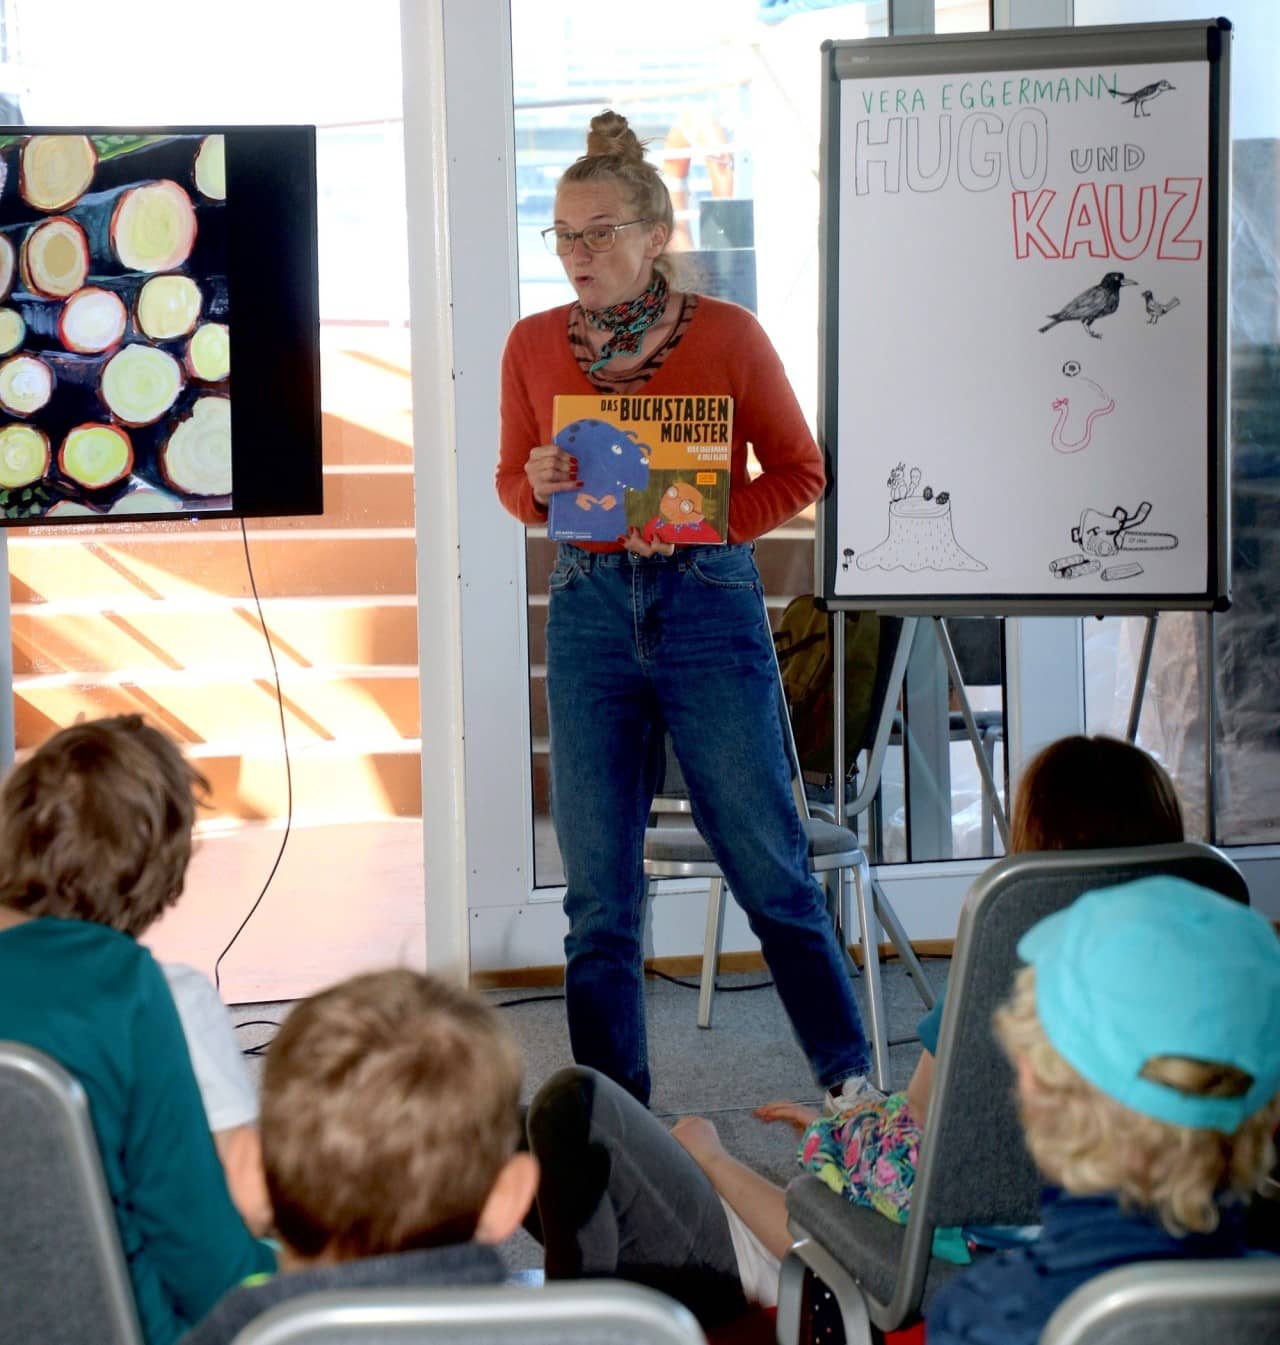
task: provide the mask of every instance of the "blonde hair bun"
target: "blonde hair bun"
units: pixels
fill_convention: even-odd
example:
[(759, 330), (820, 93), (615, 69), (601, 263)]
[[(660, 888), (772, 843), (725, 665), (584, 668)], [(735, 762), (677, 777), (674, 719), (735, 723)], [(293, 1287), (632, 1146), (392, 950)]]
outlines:
[(609, 156), (625, 161), (641, 163), (645, 161), (645, 146), (630, 128), (626, 118), (610, 109), (606, 110), (592, 118), (588, 132), (586, 157)]

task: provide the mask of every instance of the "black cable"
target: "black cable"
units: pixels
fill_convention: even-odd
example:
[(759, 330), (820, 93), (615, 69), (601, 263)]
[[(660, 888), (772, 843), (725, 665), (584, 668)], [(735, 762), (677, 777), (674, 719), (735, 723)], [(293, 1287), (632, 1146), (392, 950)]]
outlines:
[(214, 964), (215, 987), (220, 989), (220, 968), (222, 961), (234, 945), (261, 903), (280, 865), (291, 831), (293, 807), (292, 775), (281, 681), (273, 645), (263, 611), (252, 564), (244, 518), (240, 517), (240, 525), (247, 572), (257, 613), (269, 656), (275, 684), (286, 775), (287, 797), (286, 825), (277, 854), (261, 890)]
[(562, 1001), (566, 998), (562, 991), (561, 993), (539, 996), (534, 996), (504, 1001), (498, 1001), (494, 1003), (494, 1007), (514, 1007), (527, 1004), (536, 1003)]
[[(236, 1032), (243, 1028), (268, 1026), (279, 1029), (280, 1023), (274, 1020), (248, 1020), (234, 1024)], [(271, 1045), (271, 1039), (242, 1049), (241, 1054), (245, 1056), (259, 1056)]]
[[(762, 990), (771, 987), (775, 984), (771, 978), (761, 982), (747, 985), (723, 985), (716, 983), (714, 987), (717, 993), (729, 993)], [(701, 990), (700, 984), (683, 980), (654, 968), (649, 968), (647, 973), (685, 989)]]

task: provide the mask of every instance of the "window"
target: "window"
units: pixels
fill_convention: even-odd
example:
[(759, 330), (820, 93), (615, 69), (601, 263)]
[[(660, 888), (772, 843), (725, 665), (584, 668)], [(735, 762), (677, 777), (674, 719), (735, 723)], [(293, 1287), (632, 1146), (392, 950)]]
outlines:
[[(1172, 771), (1188, 811), (1189, 831), (1230, 845), (1280, 841), (1280, 662), (1279, 521), (1273, 504), (1280, 475), (1280, 314), (1274, 277), (1280, 257), (1280, 215), (1277, 211), (1277, 170), (1280, 165), (1280, 96), (1274, 75), (1280, 56), (1280, 12), (1263, 0), (1244, 0), (1232, 10), (1231, 103), (1233, 166), (1230, 345), (1232, 473), (1233, 606), (1214, 618), (1211, 647), (1204, 617), (1175, 613), (1159, 617), (1138, 739)], [(1124, 734), (1142, 639), (1143, 622), (1131, 619), (1086, 624), (1089, 729)], [(1131, 0), (1074, 0), (1077, 24), (1202, 19), (1202, 10), (1187, 2), (1135, 3)], [(1211, 724), (1204, 686), (1212, 676), (1218, 710)]]
[[(303, 0), (231, 0), (216, 13), (156, 0), (12, 0), (6, 9), (21, 36), (20, 103), (27, 123), (162, 124), (316, 122), (318, 135), (325, 515), (250, 523), (247, 542), (280, 673), (292, 771), (292, 837), (266, 898), (223, 967), (223, 988), (231, 999), (277, 999), (301, 995), (352, 970), (421, 955), (423, 910), (415, 559), (398, 2), (370, 0), (359, 8), (359, 59), (352, 59), (350, 28), (321, 21)], [(165, 954), (209, 966), (262, 887), (281, 841), (289, 799), (276, 690), (250, 587), (238, 524), (206, 521), (198, 526), (141, 524), (134, 530), (39, 528), (9, 534), (16, 724), (19, 751), (78, 716), (141, 710), (175, 735), (215, 786), (184, 902), (156, 932)]]
[[(561, 266), (536, 235), (551, 222), (555, 183), (566, 166), (583, 151), (589, 118), (608, 105), (624, 113), (663, 167), (677, 212), (676, 249), (691, 287), (753, 307), (783, 358), (794, 389), (812, 420), (816, 413), (818, 262), (819, 46), (824, 39), (875, 36), (888, 32), (886, 4), (838, 4), (808, 12), (746, 0), (706, 0), (698, 5), (658, 0), (646, 7), (644, 25), (628, 25), (623, 34), (566, 0), (511, 0), (521, 310), (526, 314), (573, 300)], [(915, 859), (991, 853), (993, 833), (970, 743), (958, 736), (932, 763), (931, 793), (916, 774), (915, 805), (941, 819), (921, 832), (911, 852)], [(531, 715), (536, 887), (564, 882), (549, 813), (548, 745), (544, 682), (546, 586), (555, 546), (534, 528), (527, 541)], [(774, 623), (792, 596), (812, 589), (813, 510), (761, 539), (757, 555)], [(909, 852), (901, 749), (886, 774), (884, 856), (902, 860)], [(938, 31), (986, 30), (989, 6), (982, 0), (942, 0), (936, 6)], [(1002, 706), (997, 635), (972, 629), (974, 651), (995, 652), (994, 684), (973, 692), (994, 723)], [(934, 675), (923, 694), (939, 700), (949, 730), (946, 689)], [(1002, 773), (1002, 751), (994, 733), (988, 744)]]

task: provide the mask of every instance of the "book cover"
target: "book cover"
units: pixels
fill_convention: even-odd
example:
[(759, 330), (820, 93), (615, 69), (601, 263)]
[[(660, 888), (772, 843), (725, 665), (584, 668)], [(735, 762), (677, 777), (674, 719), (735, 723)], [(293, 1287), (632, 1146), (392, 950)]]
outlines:
[(554, 442), (577, 459), (582, 488), (550, 496), (548, 536), (564, 542), (612, 542), (635, 526), (645, 540), (687, 544), (719, 544), (727, 539), (733, 404), (731, 396), (684, 395), (621, 395), (557, 395), (553, 408)]

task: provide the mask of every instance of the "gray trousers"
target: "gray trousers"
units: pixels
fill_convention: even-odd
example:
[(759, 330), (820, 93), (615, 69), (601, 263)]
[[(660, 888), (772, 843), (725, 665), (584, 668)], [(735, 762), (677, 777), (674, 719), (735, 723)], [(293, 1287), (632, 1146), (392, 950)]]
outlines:
[(528, 1140), (543, 1170), (537, 1200), (548, 1280), (612, 1276), (656, 1288), (685, 1304), (705, 1327), (717, 1325), (745, 1313), (746, 1306), (724, 1209), (709, 1180), (669, 1131), (626, 1091), (597, 1071), (575, 1066), (560, 1070), (539, 1089), (527, 1113)]

